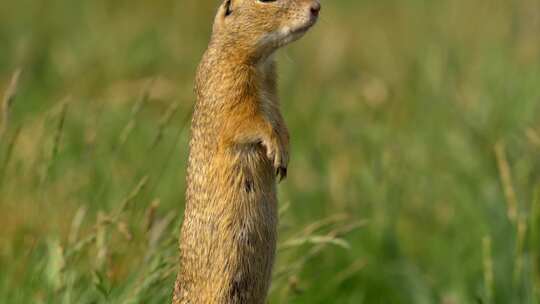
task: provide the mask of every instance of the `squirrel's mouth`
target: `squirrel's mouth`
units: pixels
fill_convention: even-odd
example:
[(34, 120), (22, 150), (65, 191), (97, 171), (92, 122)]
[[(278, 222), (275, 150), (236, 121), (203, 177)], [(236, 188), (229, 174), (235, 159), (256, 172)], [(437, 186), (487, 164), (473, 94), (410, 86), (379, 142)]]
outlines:
[(277, 31), (263, 37), (260, 43), (264, 46), (269, 42), (276, 47), (281, 47), (286, 45), (300, 38), (316, 23), (318, 19), (316, 15), (312, 15), (312, 16), (303, 22), (292, 26), (286, 26)]
[(302, 34), (306, 32), (308, 30), (316, 23), (318, 18), (315, 16), (311, 18), (310, 18), (308, 22), (305, 23), (305, 24), (294, 29), (292, 29), (291, 33), (294, 34)]

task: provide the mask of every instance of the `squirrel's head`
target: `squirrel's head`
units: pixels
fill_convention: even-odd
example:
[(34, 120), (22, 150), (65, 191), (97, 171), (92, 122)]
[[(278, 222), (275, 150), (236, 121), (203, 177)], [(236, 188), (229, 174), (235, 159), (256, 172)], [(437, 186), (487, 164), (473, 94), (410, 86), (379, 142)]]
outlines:
[(221, 42), (223, 48), (231, 48), (233, 52), (241, 52), (253, 59), (257, 60), (270, 55), (279, 48), (302, 37), (310, 27), (316, 23), (321, 7), (319, 0), (224, 0), (218, 11), (214, 24), (212, 40)]

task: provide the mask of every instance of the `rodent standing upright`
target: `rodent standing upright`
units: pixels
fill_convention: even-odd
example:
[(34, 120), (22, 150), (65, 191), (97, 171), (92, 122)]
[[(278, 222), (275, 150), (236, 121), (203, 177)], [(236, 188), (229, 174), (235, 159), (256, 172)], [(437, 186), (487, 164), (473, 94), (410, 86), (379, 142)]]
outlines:
[(197, 99), (192, 120), (187, 177), (186, 205), (180, 237), (180, 265), (172, 303), (211, 304), (254, 304), (265, 303), (270, 282), (276, 247), (277, 221), (277, 205), (276, 190), (277, 178), (282, 179), (287, 175), (289, 135), (281, 114), (277, 94), (275, 64), (272, 56), (277, 49), (301, 37), (317, 20), (321, 6), (318, 0), (226, 0), (220, 6), (214, 21), (212, 37), (198, 69), (195, 88)]

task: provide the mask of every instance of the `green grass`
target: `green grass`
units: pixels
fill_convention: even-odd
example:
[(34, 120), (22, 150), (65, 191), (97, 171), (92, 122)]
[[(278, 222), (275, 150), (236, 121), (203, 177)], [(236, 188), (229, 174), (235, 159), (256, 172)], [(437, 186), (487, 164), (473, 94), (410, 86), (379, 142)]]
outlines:
[[(270, 303), (540, 303), (540, 5), (533, 0), (349, 1), (324, 1), (320, 23), (303, 39), (279, 53), (282, 109), (293, 138), (289, 178), (279, 186), (281, 207), (280, 245)], [(195, 68), (206, 46), (217, 1), (113, 1), (24, 0), (0, 2), (0, 93), (5, 92), (16, 69), (22, 69), (6, 130), (0, 140), (0, 303), (167, 303), (171, 296), (177, 260), (177, 236), (183, 210), (189, 117), (193, 102), (192, 86)]]

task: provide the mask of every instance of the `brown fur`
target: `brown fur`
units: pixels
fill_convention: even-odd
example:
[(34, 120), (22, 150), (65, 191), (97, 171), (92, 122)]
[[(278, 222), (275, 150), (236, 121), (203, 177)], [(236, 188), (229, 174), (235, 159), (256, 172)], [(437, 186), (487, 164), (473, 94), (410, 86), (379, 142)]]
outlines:
[(172, 303), (227, 303), (264, 303), (270, 283), (276, 244), (277, 214), (276, 177), (285, 178), (287, 168), (289, 135), (281, 114), (277, 95), (275, 66), (271, 55), (280, 47), (302, 36), (316, 20), (316, 15), (309, 10), (313, 6), (318, 6), (318, 0), (279, 0), (264, 3), (257, 0), (227, 0), (220, 7), (216, 16), (211, 41), (198, 70), (195, 89), (197, 97), (191, 128), (190, 154), (188, 164), (186, 206), (180, 241), (180, 266)]

